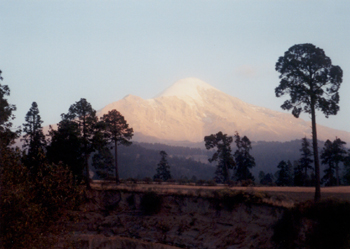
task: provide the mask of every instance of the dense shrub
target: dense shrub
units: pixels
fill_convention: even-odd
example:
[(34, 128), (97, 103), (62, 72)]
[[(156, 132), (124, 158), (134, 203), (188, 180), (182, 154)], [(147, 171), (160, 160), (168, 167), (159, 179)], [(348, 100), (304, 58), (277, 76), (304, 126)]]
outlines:
[(213, 200), (216, 205), (217, 210), (218, 209), (225, 208), (230, 211), (232, 211), (235, 207), (237, 205), (241, 203), (248, 204), (248, 205), (262, 203), (264, 198), (268, 196), (267, 195), (263, 193), (257, 192), (250, 192), (234, 190), (226, 189), (222, 189), (213, 192), (214, 195)]
[[(311, 201), (304, 202), (289, 210), (286, 210), (282, 218), (277, 223), (274, 228), (274, 234), (273, 239), (280, 248), (295, 248), (301, 245), (307, 248), (323, 249), (330, 248), (334, 249), (339, 248), (350, 248), (350, 204), (349, 202), (332, 199), (328, 199), (315, 203)], [(300, 241), (300, 232), (302, 228), (303, 221), (305, 221), (308, 220), (309, 226), (305, 241)]]
[(310, 236), (311, 248), (350, 248), (350, 204), (349, 202), (334, 200), (326, 200), (315, 205), (312, 205), (306, 208), (305, 212), (305, 216), (315, 221), (317, 224), (314, 228)]
[(296, 241), (298, 237), (299, 233), (300, 226), (301, 224), (300, 213), (293, 209), (291, 210), (286, 210), (282, 217), (274, 226), (274, 233), (272, 239), (277, 245), (277, 248), (290, 249), (296, 248)]
[(254, 186), (255, 184), (253, 180), (251, 179), (247, 179), (249, 180), (242, 180), (241, 182), (241, 186), (246, 186), (244, 187), (250, 186)]
[(126, 200), (129, 206), (133, 207), (135, 204), (135, 195), (133, 194), (129, 196), (126, 198)]
[(146, 184), (151, 184), (152, 182), (152, 178), (148, 177), (144, 177), (146, 178), (143, 178), (143, 180), (145, 183)]
[(135, 178), (130, 177), (126, 179), (126, 183), (127, 182), (131, 184), (136, 184), (138, 180)]
[(201, 180), (197, 180), (196, 185), (198, 186), (202, 186), (207, 182), (205, 180), (199, 179)]
[(141, 210), (147, 215), (158, 214), (161, 209), (162, 203), (163, 201), (161, 196), (156, 193), (152, 191), (151, 191), (144, 193), (144, 194), (141, 199), (140, 206)]
[(191, 182), (186, 178), (181, 178), (179, 179), (178, 180), (179, 185), (185, 185)]
[(173, 184), (177, 182), (176, 181), (175, 179), (168, 179), (166, 182)]
[(229, 180), (226, 182), (227, 186), (232, 187), (238, 184), (236, 182), (232, 180)]
[(74, 181), (73, 176), (67, 168), (62, 165), (39, 163), (36, 176), (31, 175), (27, 168), (21, 162), (21, 155), (19, 151), (15, 151), (6, 149), (0, 152), (0, 208), (1, 212), (0, 223), (0, 248), (48, 248), (54, 243), (53, 236), (47, 236), (58, 234), (64, 229), (62, 225), (55, 223), (60, 219), (71, 218), (66, 211), (75, 207), (80, 203), (80, 191), (78, 187), (74, 185)]
[(163, 180), (162, 182), (162, 179), (156, 178), (152, 180), (154, 181), (153, 182), (157, 183), (158, 184), (162, 184)]
[(217, 186), (217, 183), (213, 180), (208, 180), (207, 183), (208, 186)]

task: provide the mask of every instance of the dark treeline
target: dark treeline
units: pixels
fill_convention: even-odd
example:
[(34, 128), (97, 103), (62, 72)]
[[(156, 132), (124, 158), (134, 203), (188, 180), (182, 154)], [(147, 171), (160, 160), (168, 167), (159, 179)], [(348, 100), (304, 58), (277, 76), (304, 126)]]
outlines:
[[(288, 183), (282, 180), (281, 185), (300, 186), (312, 186), (313, 182), (313, 164), (310, 163), (305, 175), (305, 167), (298, 170), (298, 165), (303, 164), (299, 161), (302, 157), (301, 147), (302, 149), (303, 139), (298, 139), (286, 142), (269, 142), (265, 141), (253, 142), (251, 153), (255, 160), (256, 166), (251, 168), (251, 172), (255, 179), (255, 183), (267, 185), (276, 183), (280, 169), (278, 166), (282, 160), (287, 164), (289, 177)], [(194, 160), (186, 160), (184, 159), (194, 157), (187, 152), (191, 149), (187, 147), (164, 145), (164, 144), (136, 143), (127, 148), (121, 147), (121, 151), (125, 152), (121, 157), (127, 156), (126, 153), (131, 153), (130, 158), (136, 157), (140, 150), (139, 146), (144, 148), (148, 148), (146, 154), (153, 155), (150, 163), (147, 157), (143, 157), (144, 165), (151, 165), (147, 168), (150, 169), (148, 174), (149, 178), (153, 174), (159, 159), (159, 151), (162, 150), (166, 151), (170, 157), (172, 171), (178, 168), (184, 168), (184, 172), (189, 171), (186, 167), (192, 167), (192, 172), (188, 174), (174, 174), (176, 180), (183, 175), (187, 177), (196, 176), (197, 179), (213, 179), (214, 175), (214, 169), (215, 165), (209, 165), (207, 160), (213, 155), (214, 151), (205, 151), (201, 149), (192, 149), (196, 153), (200, 152), (208, 154), (204, 163), (199, 167), (193, 167), (186, 162), (201, 165)], [(323, 185), (330, 185), (327, 181), (327, 172), (331, 172), (332, 185), (336, 185), (336, 175), (335, 166), (325, 164), (321, 164), (321, 177), (325, 180), (321, 181)], [(350, 184), (349, 167), (340, 162), (338, 166), (338, 174), (341, 178), (340, 185), (346, 185)], [(122, 178), (129, 178), (127, 177), (139, 178), (135, 172), (124, 168), (124, 163), (121, 162), (123, 174)], [(211, 171), (204, 174), (202, 171), (207, 165)], [(236, 145), (232, 142), (232, 150), (236, 151)], [(272, 179), (266, 183), (266, 177), (263, 181), (264, 176)], [(322, 141), (318, 141), (319, 145), (326, 144)], [(125, 160), (125, 165), (127, 165), (128, 160)], [(176, 156), (170, 152), (176, 152)], [(310, 144), (312, 140), (307, 140)], [(146, 175), (143, 172), (142, 176)], [(202, 178), (201, 175), (206, 175)], [(139, 167), (142, 167), (140, 163)]]
[[(301, 140), (292, 140), (294, 141), (282, 142), (268, 142), (266, 141), (252, 142), (252, 147), (251, 154), (255, 159), (256, 166), (251, 169), (252, 174), (258, 179), (259, 172), (262, 170), (266, 172), (276, 172), (278, 163), (282, 160), (287, 160), (294, 161), (299, 159), (300, 155), (299, 150), (301, 146)], [(202, 158), (205, 158), (205, 163), (209, 165), (208, 159), (212, 156), (214, 152), (209, 150), (205, 150), (198, 148), (193, 148), (177, 146), (172, 146), (159, 143), (155, 144), (141, 142), (143, 143), (134, 142), (133, 145), (128, 148), (121, 147), (120, 151), (127, 151), (133, 153), (131, 150), (133, 149), (135, 145), (140, 145), (141, 147), (149, 149), (150, 154), (152, 150), (156, 152), (156, 155), (161, 150), (165, 151), (172, 157), (176, 156), (180, 158), (190, 158), (199, 153), (204, 154)], [(233, 142), (232, 147), (232, 151), (237, 150), (235, 145)], [(191, 150), (195, 152), (195, 154), (190, 154), (187, 152)], [(159, 160), (159, 154), (156, 161), (157, 163)], [(172, 166), (177, 167), (177, 164)], [(211, 167), (215, 167), (212, 164)], [(210, 176), (213, 178), (213, 175)]]
[(212, 152), (202, 149), (198, 148), (194, 148), (179, 146), (172, 146), (159, 143), (151, 143), (139, 142), (140, 145), (145, 148), (158, 151), (164, 150), (165, 151), (169, 154), (171, 155), (175, 155), (185, 157), (191, 157), (195, 155), (202, 155), (211, 156)]
[[(51, 235), (57, 235), (64, 231), (64, 220), (73, 218), (72, 216), (68, 217), (66, 210), (72, 210), (79, 206), (82, 197), (81, 186), (78, 186), (74, 180), (72, 172), (68, 167), (60, 162), (54, 163), (48, 161), (45, 154), (46, 150), (46, 144), (45, 137), (42, 132), (41, 119), (37, 103), (34, 101), (25, 118), (23, 139), (24, 143), (22, 152), (18, 147), (14, 148), (15, 139), (20, 137), (20, 129), (13, 127), (11, 122), (15, 117), (13, 113), (16, 109), (15, 105), (10, 104), (6, 99), (10, 94), (9, 86), (0, 84), (0, 202), (0, 208), (1, 212), (0, 219), (0, 248), (50, 248), (55, 242), (56, 237)], [(0, 80), (2, 80), (1, 74), (0, 70)]]
[[(122, 179), (134, 178), (137, 179), (143, 179), (147, 177), (152, 178), (156, 171), (157, 165), (160, 159), (159, 153), (160, 149), (166, 151), (168, 155), (167, 159), (170, 166), (171, 174), (173, 179), (187, 179), (189, 180), (193, 178), (207, 180), (212, 179), (214, 174), (215, 168), (211, 165), (194, 160), (190, 158), (186, 158), (188, 154), (183, 155), (181, 154), (174, 155), (163, 149), (161, 144), (157, 144), (158, 150), (145, 148), (144, 146), (148, 147), (152, 147), (152, 144), (142, 143), (134, 143), (129, 146), (121, 146), (118, 152), (119, 174)], [(175, 147), (164, 145), (170, 152), (173, 147), (175, 150), (180, 149), (186, 149), (186, 147)], [(94, 167), (90, 167), (92, 171), (95, 171)], [(93, 177), (97, 180), (97, 175)], [(113, 152), (110, 153), (114, 156)]]

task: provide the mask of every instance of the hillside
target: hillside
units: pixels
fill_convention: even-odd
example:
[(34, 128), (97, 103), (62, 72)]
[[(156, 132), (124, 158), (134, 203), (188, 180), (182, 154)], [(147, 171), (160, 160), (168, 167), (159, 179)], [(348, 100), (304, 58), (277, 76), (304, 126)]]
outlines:
[[(174, 145), (185, 145), (189, 142), (196, 143), (202, 142), (205, 136), (220, 131), (232, 135), (237, 131), (242, 135), (248, 136), (251, 141), (277, 141), (281, 142), (299, 139), (306, 137), (311, 138), (311, 123), (302, 119), (296, 119), (290, 114), (275, 111), (246, 103), (235, 97), (229, 95), (196, 78), (186, 78), (175, 83), (151, 99), (143, 99), (137, 96), (129, 95), (118, 101), (111, 103), (98, 111), (99, 117), (113, 109), (118, 110), (126, 119), (135, 132), (134, 140), (141, 142), (163, 143)], [(333, 139), (337, 136), (350, 144), (350, 133), (318, 125), (318, 139), (322, 140)]]

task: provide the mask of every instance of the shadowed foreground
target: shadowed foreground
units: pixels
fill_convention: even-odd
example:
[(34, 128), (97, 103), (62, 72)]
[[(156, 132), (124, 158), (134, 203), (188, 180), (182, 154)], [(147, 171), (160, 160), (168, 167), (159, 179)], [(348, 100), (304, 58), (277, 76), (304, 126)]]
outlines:
[[(313, 199), (314, 188), (270, 187), (237, 187), (229, 188), (222, 186), (190, 186), (151, 184), (102, 184), (94, 181), (92, 191), (86, 192), (86, 201), (76, 213), (79, 217), (77, 222), (72, 222), (66, 226), (71, 236), (62, 239), (66, 244), (60, 248), (68, 248), (67, 243), (72, 248), (193, 248), (297, 248), (313, 248), (309, 243), (320, 231), (324, 233), (323, 238), (328, 241), (332, 241), (331, 232), (343, 219), (342, 236), (346, 238), (350, 233), (348, 218), (343, 211), (349, 206), (347, 202), (335, 201), (321, 203), (320, 208), (311, 201), (300, 202), (307, 199)], [(324, 196), (349, 198), (349, 187), (324, 188)], [(320, 218), (325, 213), (330, 217), (331, 223), (325, 222)], [(348, 243), (345, 238), (341, 245)], [(322, 238), (317, 240), (322, 246)], [(330, 210), (336, 211), (331, 214)]]

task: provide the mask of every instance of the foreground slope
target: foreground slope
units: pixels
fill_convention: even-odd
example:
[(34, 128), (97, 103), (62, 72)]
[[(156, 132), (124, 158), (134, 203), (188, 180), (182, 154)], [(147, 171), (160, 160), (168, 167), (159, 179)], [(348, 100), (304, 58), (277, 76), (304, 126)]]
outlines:
[[(106, 106), (98, 112), (99, 117), (110, 110), (115, 109), (121, 112), (135, 132), (135, 140), (147, 142), (164, 142), (170, 144), (176, 141), (202, 142), (205, 136), (220, 131), (232, 135), (237, 131), (242, 135), (247, 135), (252, 141), (287, 141), (295, 139), (299, 139), (305, 136), (311, 138), (311, 126), (310, 121), (295, 118), (290, 114), (275, 111), (265, 108), (256, 106), (246, 103), (235, 97), (229, 95), (196, 78), (187, 78), (176, 82), (170, 87), (151, 99), (146, 100), (136, 96), (129, 95), (122, 99)], [(320, 140), (333, 139), (337, 136), (345, 141), (350, 142), (350, 133), (345, 131), (341, 131), (318, 125), (318, 137)]]

